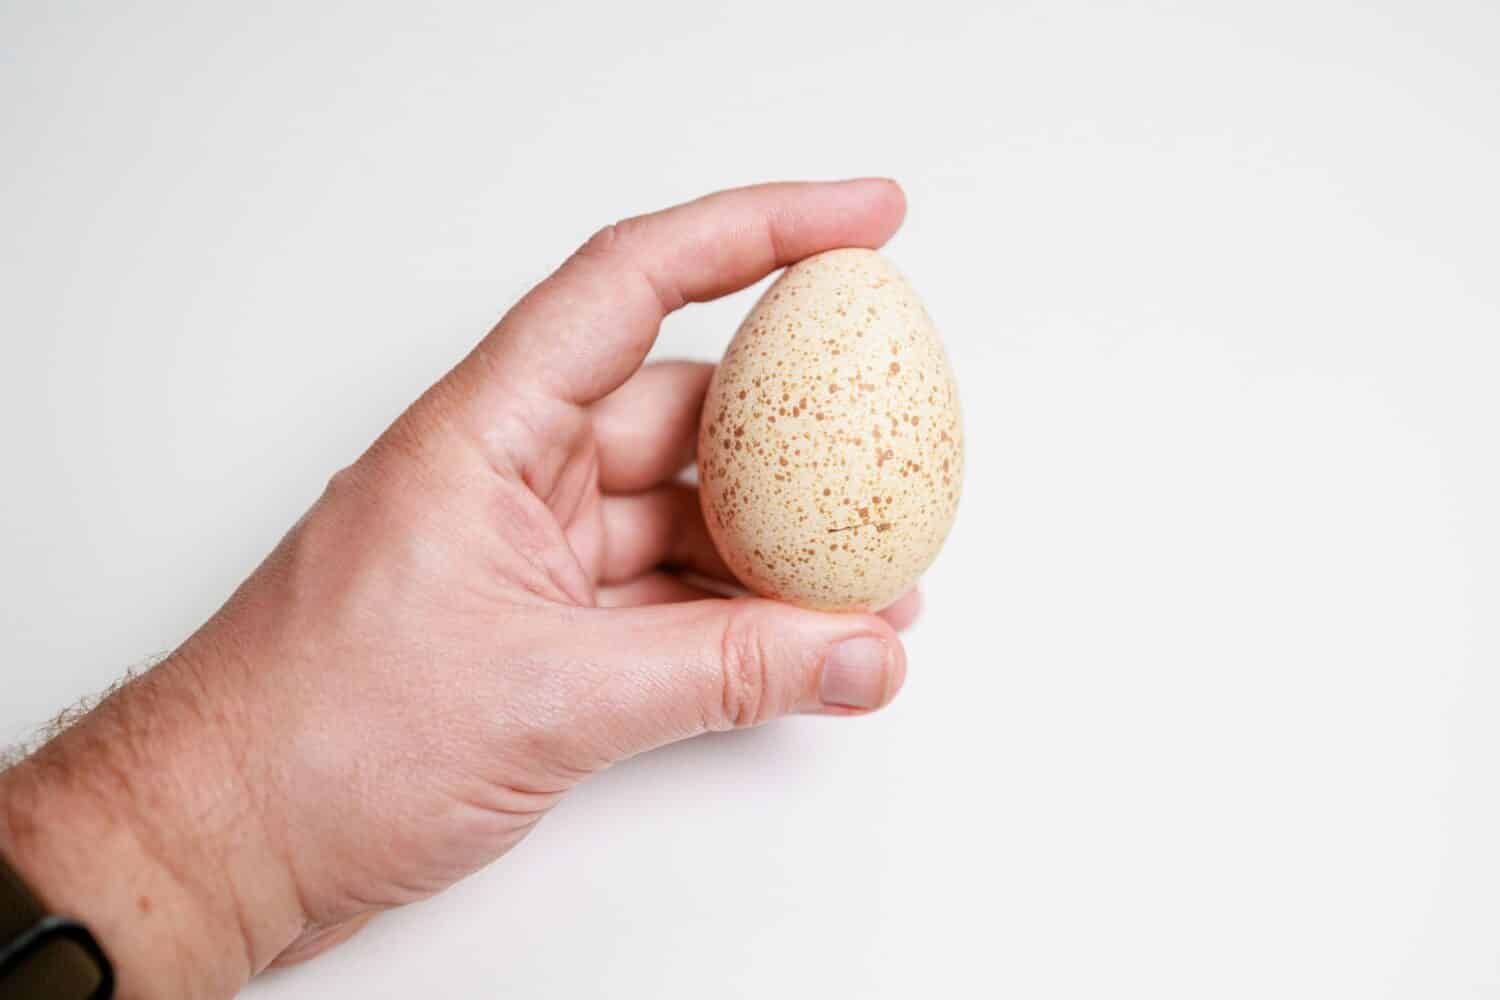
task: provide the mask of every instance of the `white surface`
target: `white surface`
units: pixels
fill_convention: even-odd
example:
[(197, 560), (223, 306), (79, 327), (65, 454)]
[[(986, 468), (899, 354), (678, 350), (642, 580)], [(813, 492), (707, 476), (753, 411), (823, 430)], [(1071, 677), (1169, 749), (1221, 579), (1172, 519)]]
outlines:
[[(955, 535), (928, 582), (929, 614), (910, 638), (911, 681), (895, 707), (868, 722), (800, 720), (639, 758), (582, 789), (513, 854), (444, 897), (383, 919), (337, 954), (249, 989), (256, 1000), (345, 996), (860, 997), (1500, 997), (1500, 462), (1500, 193), (1500, 9), (1490, 3), (926, 3), (454, 5), (423, 15), (397, 4), (149, 5), (10, 3), (0, 9), (0, 302), (4, 533), (0, 540), (0, 739), (13, 738), (196, 626), (346, 462), (513, 300), (600, 223), (722, 186), (765, 178), (891, 173), (907, 184), (911, 220), (891, 248), (946, 333), (966, 399), (971, 475)], [(715, 357), (750, 300), (746, 295), (669, 320), (659, 353)]]

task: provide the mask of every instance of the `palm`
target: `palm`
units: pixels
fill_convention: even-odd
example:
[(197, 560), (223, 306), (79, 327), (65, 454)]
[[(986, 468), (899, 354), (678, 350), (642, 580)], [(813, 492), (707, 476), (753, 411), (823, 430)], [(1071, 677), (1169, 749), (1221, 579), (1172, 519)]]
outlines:
[[(676, 361), (641, 366), (614, 391), (591, 403), (554, 405), (532, 422), (516, 468), (497, 485), (502, 495), (515, 490), (525, 494), (506, 504), (514, 513), (493, 540), (504, 549), (520, 549), (520, 558), (505, 561), (526, 590), (571, 606), (632, 606), (705, 598), (714, 595), (677, 575), (684, 570), (732, 587), (733, 577), (716, 552), (703, 521), (695, 487), (679, 478), (693, 459), (699, 414), (714, 367), (704, 363)], [(523, 576), (539, 566), (544, 568), (542, 583)]]
[(563, 474), (564, 487), (547, 504), (555, 517), (573, 558), (577, 561), (581, 573), (597, 587), (601, 582), (607, 548), (604, 517), (604, 493), (600, 487), (597, 437), (591, 434), (566, 462)]

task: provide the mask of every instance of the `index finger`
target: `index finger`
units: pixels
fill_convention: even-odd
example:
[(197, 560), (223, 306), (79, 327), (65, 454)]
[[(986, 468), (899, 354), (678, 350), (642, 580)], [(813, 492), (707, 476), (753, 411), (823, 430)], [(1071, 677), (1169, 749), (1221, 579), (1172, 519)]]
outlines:
[(594, 402), (621, 385), (641, 365), (665, 316), (688, 302), (705, 301), (748, 286), (773, 271), (815, 253), (842, 247), (878, 248), (895, 232), (905, 212), (905, 197), (896, 183), (882, 178), (839, 182), (773, 183), (725, 191), (652, 214), (632, 218), (600, 230), (560, 268), (525, 296), (501, 321), (476, 351), (494, 363), (490, 370), (540, 388), (556, 398), (581, 405)]

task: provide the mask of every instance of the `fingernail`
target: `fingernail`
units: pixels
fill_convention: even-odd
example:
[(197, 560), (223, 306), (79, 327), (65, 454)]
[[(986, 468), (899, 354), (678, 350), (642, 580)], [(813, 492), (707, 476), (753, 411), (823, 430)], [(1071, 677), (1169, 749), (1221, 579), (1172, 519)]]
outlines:
[(869, 709), (878, 707), (883, 701), (887, 685), (889, 650), (883, 641), (869, 636), (844, 640), (832, 647), (823, 665), (820, 692), (820, 698), (825, 705)]

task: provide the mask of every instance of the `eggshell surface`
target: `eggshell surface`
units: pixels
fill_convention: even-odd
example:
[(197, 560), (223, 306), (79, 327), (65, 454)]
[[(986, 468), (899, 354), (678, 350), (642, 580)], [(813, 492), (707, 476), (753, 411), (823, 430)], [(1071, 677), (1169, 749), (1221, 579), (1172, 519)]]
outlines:
[(933, 562), (953, 522), (961, 491), (964, 455), (961, 416), (953, 374), (932, 320), (904, 277), (879, 253), (861, 248), (822, 253), (790, 266), (753, 307), (731, 342), (712, 380), (703, 410), (698, 455), (701, 502), (709, 532), (728, 566), (751, 591), (811, 608), (834, 610), (879, 610), (904, 593)]

